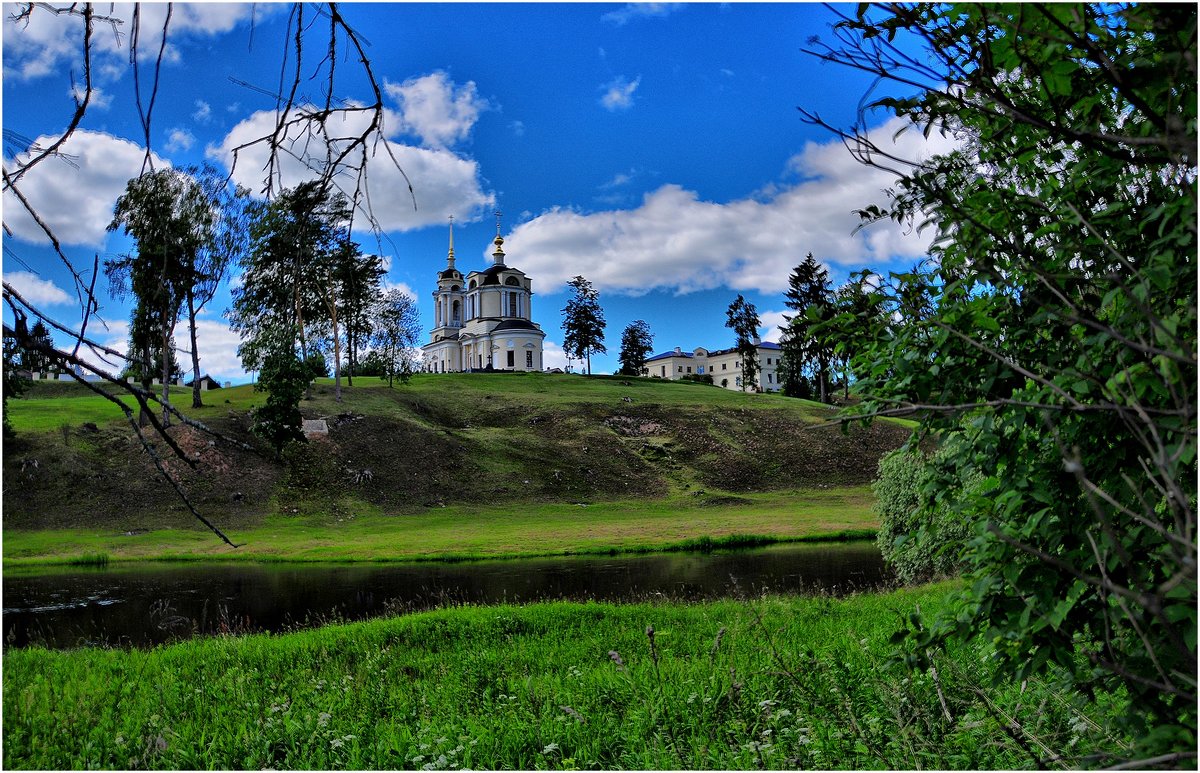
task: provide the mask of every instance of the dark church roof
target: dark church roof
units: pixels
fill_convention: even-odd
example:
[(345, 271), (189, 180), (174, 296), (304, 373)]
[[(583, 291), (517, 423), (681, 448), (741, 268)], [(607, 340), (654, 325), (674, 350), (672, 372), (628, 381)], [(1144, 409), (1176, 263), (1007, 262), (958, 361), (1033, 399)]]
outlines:
[(533, 324), (527, 320), (519, 319), (511, 319), (503, 322), (493, 329), (493, 332), (511, 330), (538, 330)]
[(503, 264), (496, 264), (481, 272), (480, 273), (479, 285), (496, 285), (500, 284), (499, 275), (508, 268)]

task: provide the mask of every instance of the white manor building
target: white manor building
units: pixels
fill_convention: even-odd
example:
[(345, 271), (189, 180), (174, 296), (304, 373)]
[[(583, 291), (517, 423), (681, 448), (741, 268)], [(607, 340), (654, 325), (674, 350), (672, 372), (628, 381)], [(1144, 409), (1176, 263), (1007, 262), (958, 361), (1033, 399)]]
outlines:
[[(735, 348), (710, 351), (702, 347), (686, 352), (677, 347), (673, 351), (655, 355), (647, 360), (642, 370), (642, 376), (679, 380), (691, 375), (712, 375), (714, 385), (736, 391), (743, 391), (741, 361), (741, 356)], [(754, 338), (759, 363), (758, 386), (764, 391), (779, 391), (781, 387), (777, 371), (782, 348), (777, 343), (761, 341)]]
[(539, 371), (543, 370), (543, 341), (546, 335), (531, 319), (531, 280), (521, 271), (506, 265), (498, 221), (492, 265), (482, 271), (473, 271), (465, 277), (455, 268), (452, 220), (446, 268), (438, 274), (437, 287), (433, 294), (435, 301), (435, 320), (430, 342), (423, 346), (423, 369), (427, 372), (459, 372), (476, 370)]

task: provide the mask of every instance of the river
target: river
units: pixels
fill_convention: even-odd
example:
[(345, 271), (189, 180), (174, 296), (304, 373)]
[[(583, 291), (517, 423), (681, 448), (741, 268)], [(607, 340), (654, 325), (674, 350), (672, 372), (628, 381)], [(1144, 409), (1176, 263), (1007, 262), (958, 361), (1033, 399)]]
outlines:
[(456, 563), (355, 564), (243, 563), (146, 564), (32, 573), (5, 571), (3, 583), (4, 646), (149, 646), (199, 634), (285, 631), (329, 622), (361, 619), (462, 603), (479, 604), (565, 600), (641, 601), (656, 598), (692, 600), (753, 596), (765, 593), (841, 593), (878, 588), (889, 580), (879, 552), (872, 542), (794, 544), (742, 550), (601, 557), (566, 557)]

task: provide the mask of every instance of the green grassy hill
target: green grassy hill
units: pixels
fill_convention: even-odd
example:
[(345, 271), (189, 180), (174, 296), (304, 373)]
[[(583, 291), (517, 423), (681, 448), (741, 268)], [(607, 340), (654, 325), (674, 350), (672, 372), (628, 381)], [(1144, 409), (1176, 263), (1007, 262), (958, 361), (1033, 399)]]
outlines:
[[(885, 422), (847, 432), (823, 425), (832, 415), (827, 406), (773, 395), (744, 395), (708, 386), (652, 380), (539, 374), (421, 374), (408, 385), (390, 389), (377, 379), (360, 379), (335, 403), (331, 380), (321, 380), (301, 406), (305, 418), (327, 418), (331, 430), (276, 461), (265, 445), (250, 433), (250, 409), (266, 399), (247, 385), (205, 393), (206, 408), (185, 413), (256, 448), (245, 451), (186, 427), (172, 427), (173, 438), (201, 461), (194, 472), (176, 458), (169, 461), (201, 509), (227, 528), (251, 527), (272, 516), (331, 519), (361, 513), (384, 515), (415, 513), (438, 507), (487, 508), (641, 500), (679, 500), (691, 506), (749, 504), (757, 493), (863, 485), (873, 477), (879, 456), (903, 442), (908, 428)], [(4, 529), (113, 528), (123, 531), (192, 527), (194, 521), (152, 466), (117, 407), (79, 386), (34, 384), (22, 399), (10, 400), (10, 417), (18, 436), (4, 447)], [(189, 406), (191, 393), (181, 390), (174, 402)]]

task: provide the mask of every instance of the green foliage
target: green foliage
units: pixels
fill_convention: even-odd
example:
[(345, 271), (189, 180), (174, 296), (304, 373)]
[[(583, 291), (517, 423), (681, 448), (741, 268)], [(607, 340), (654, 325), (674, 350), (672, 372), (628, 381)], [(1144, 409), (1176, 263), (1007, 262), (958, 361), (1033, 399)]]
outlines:
[(17, 371), (19, 362), (22, 358), (22, 352), (15, 338), (4, 337), (3, 342), (3, 356), (2, 360), (3, 372), (2, 397), (2, 430), (4, 439), (11, 439), (15, 434), (9, 420), (8, 398), (13, 397), (20, 397), (25, 390), (28, 380), (18, 375)]
[(309, 381), (318, 378), (329, 377), (329, 367), (324, 353), (318, 351), (314, 351), (309, 353), (303, 364), (304, 369), (307, 375)]
[(369, 373), (386, 379), (390, 388), (396, 378), (406, 385), (415, 371), (414, 352), (420, 333), (419, 312), (414, 298), (401, 290), (393, 289), (377, 299), (371, 307), (370, 315), (372, 332), (371, 343), (374, 348), (369, 354), (366, 362)]
[[(28, 331), (32, 340), (29, 346), (22, 347), (18, 346), (13, 351), (5, 353), (5, 362), (29, 371), (33, 373), (46, 372), (57, 369), (53, 360), (47, 352), (54, 349), (52, 337), (47, 327), (41, 320), (37, 320)], [(16, 345), (14, 339), (5, 339), (5, 346)]]
[(130, 323), (130, 362), (136, 376), (145, 383), (151, 379), (150, 370), (166, 384), (179, 369), (174, 357), (173, 332), (182, 310), (200, 279), (197, 273), (198, 256), (212, 241), (218, 213), (203, 187), (187, 173), (177, 169), (167, 168), (148, 172), (128, 181), (125, 192), (117, 199), (109, 231), (121, 229), (137, 243), (136, 253), (105, 260), (105, 272), (109, 279), (111, 292), (118, 297), (132, 295), (135, 300)]
[(253, 431), (269, 443), (279, 456), (290, 442), (304, 442), (302, 417), (299, 410), (299, 404), (311, 379), (309, 367), (297, 357), (290, 337), (282, 333), (269, 340), (258, 381), (255, 386), (256, 391), (265, 391), (268, 395), (264, 405), (254, 410)]
[(331, 323), (331, 315), (325, 299), (330, 267), (348, 243), (349, 206), (343, 196), (314, 182), (308, 182), (283, 192), (271, 202), (257, 202), (250, 207), (249, 247), (241, 263), (243, 284), (232, 291), (233, 307), (228, 314), (231, 326), (242, 338), (239, 354), (247, 370), (257, 370), (275, 337), (282, 331), (294, 336), (304, 356), (308, 355), (309, 334), (322, 334)]
[(562, 328), (564, 332), (563, 349), (569, 356), (587, 360), (587, 372), (590, 376), (590, 358), (592, 353), (606, 353), (607, 349), (604, 344), (604, 331), (606, 324), (603, 311), (598, 302), (598, 294), (589, 281), (581, 276), (576, 276), (568, 284), (572, 295), (563, 311)]
[(640, 376), (645, 365), (646, 359), (652, 352), (653, 338), (648, 325), (645, 321), (640, 319), (632, 322), (623, 330), (622, 335), (618, 375)]
[(833, 357), (833, 344), (818, 333), (818, 327), (832, 315), (832, 300), (827, 270), (809, 253), (801, 264), (794, 268), (788, 280), (788, 289), (785, 293), (785, 305), (797, 314), (786, 317), (788, 323), (780, 329), (783, 333), (780, 342), (783, 365), (781, 376), (784, 395), (809, 397), (809, 386), (804, 383), (806, 372), (811, 374), (817, 397), (822, 402), (827, 402), (830, 363)]
[[(939, 470), (952, 469), (958, 449), (946, 445), (930, 458), (917, 450), (901, 449), (888, 454), (880, 460), (878, 477), (872, 487), (877, 499), (875, 507), (880, 523), (877, 541), (884, 558), (903, 583), (914, 583), (957, 573), (963, 568), (963, 558), (976, 526), (971, 512), (964, 512), (959, 505), (964, 498), (964, 484), (951, 478), (949, 487), (938, 474)], [(966, 489), (977, 481), (967, 482)]]
[[(820, 54), (902, 82), (905, 95), (875, 101), (928, 132), (954, 133), (959, 149), (925, 161), (900, 179), (890, 205), (866, 207), (862, 217), (932, 227), (935, 233), (931, 264), (892, 277), (879, 290), (890, 325), (856, 359), (866, 413), (921, 408), (921, 431), (956, 447), (954, 469), (936, 472), (935, 485), (977, 476), (980, 482), (956, 505), (981, 527), (966, 556), (969, 586), (956, 614), (913, 634), (918, 650), (947, 636), (993, 640), (1007, 679), (1054, 672), (1084, 690), (1121, 687), (1132, 699), (1126, 722), (1140, 744), (1130, 754), (1195, 760), (1196, 743), (1196, 498), (1197, 482), (1196, 7), (1172, 4), (992, 6), (885, 6), (878, 22), (864, 9), (837, 28), (843, 47)], [(929, 65), (892, 46), (896, 36), (923, 44)]]
[(727, 309), (727, 319), (725, 326), (733, 330), (735, 334), (735, 346), (740, 357), (741, 365), (742, 390), (756, 391), (758, 382), (758, 374), (761, 368), (758, 358), (757, 343), (757, 332), (760, 322), (755, 305), (739, 294)]

